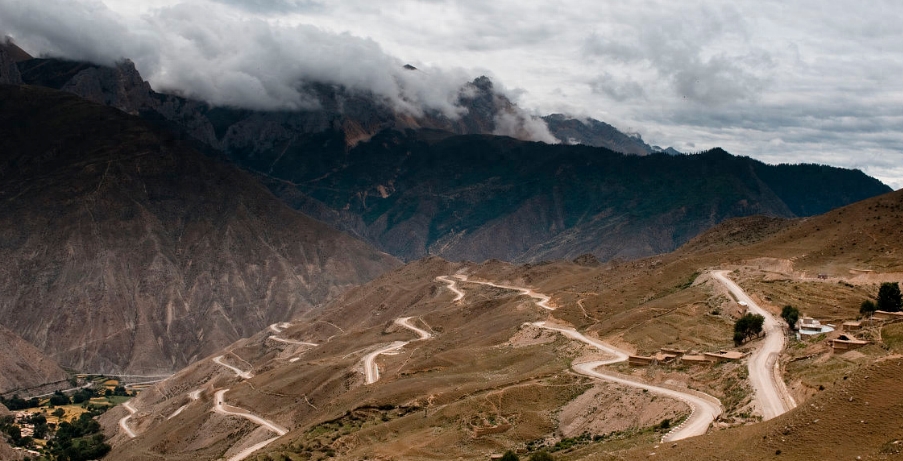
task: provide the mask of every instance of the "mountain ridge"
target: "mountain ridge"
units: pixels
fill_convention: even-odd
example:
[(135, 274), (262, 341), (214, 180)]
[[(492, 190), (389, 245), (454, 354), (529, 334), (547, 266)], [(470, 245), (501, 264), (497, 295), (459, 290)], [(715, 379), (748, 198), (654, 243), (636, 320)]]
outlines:
[(6, 263), (0, 270), (0, 317), (2, 323), (66, 366), (85, 372), (165, 372), (179, 369), (192, 361), (274, 321), (283, 321), (397, 265), (398, 261), (360, 241), (286, 207), (245, 173), (225, 162), (200, 154), (167, 133), (155, 130), (142, 120), (62, 92), (37, 87), (0, 85), (0, 254)]

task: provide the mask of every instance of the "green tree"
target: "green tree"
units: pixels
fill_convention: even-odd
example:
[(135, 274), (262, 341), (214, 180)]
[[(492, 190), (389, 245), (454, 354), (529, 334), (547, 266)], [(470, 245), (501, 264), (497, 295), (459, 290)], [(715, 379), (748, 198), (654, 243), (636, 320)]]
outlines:
[(787, 305), (782, 308), (781, 316), (785, 321), (788, 325), (791, 330), (796, 330), (796, 324), (799, 319), (800, 314), (798, 309), (790, 305)]
[(61, 408), (57, 408), (50, 414), (57, 417), (58, 418), (62, 418), (65, 414), (65, 410)]
[(71, 399), (60, 391), (56, 391), (51, 396), (49, 401), (51, 405), (57, 406), (62, 405), (67, 405), (71, 403)]
[(510, 450), (509, 450), (504, 453), (504, 454), (501, 459), (501, 461), (519, 461), (519, 458), (515, 453)]
[(879, 289), (877, 304), (878, 311), (879, 310), (890, 312), (899, 312), (903, 307), (903, 298), (898, 282), (884, 282)]
[(544, 451), (534, 452), (529, 458), (528, 461), (554, 461), (554, 458), (548, 452)]
[(866, 300), (862, 302), (859, 313), (864, 316), (870, 317), (877, 309), (877, 305), (872, 300)]
[(763, 332), (764, 319), (763, 315), (747, 313), (736, 321), (734, 329), (734, 340), (736, 344), (740, 344), (751, 336), (758, 336)]

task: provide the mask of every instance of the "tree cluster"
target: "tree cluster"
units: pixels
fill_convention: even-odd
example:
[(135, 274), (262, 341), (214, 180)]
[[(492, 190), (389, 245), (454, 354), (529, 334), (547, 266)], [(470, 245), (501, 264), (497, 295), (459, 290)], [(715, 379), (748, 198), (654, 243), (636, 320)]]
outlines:
[(753, 336), (757, 337), (763, 332), (764, 316), (757, 314), (747, 313), (737, 320), (734, 327), (734, 341), (736, 345), (740, 345), (749, 338)]
[(781, 314), (781, 318), (785, 320), (791, 330), (796, 330), (796, 324), (800, 318), (800, 314), (799, 310), (789, 304), (783, 307)]
[(880, 287), (877, 302), (877, 310), (880, 310), (888, 312), (898, 312), (903, 310), (903, 298), (898, 282), (884, 282)]
[(53, 457), (54, 461), (84, 461), (100, 459), (110, 451), (111, 447), (105, 443), (105, 437), (98, 422), (93, 417), (94, 413), (84, 413), (78, 419), (71, 422), (62, 422), (58, 425), (54, 439), (47, 442), (47, 450)]
[(26, 400), (22, 398), (17, 394), (14, 394), (9, 400), (0, 396), (0, 404), (2, 404), (10, 410), (14, 411), (21, 410), (29, 408), (34, 408), (40, 406), (40, 402), (37, 398), (33, 398)]
[[(532, 454), (528, 459), (528, 461), (554, 461), (554, 458), (548, 452), (544, 451), (539, 451)], [(503, 461), (518, 461), (519, 457), (514, 452), (510, 451), (505, 452), (501, 459)]]

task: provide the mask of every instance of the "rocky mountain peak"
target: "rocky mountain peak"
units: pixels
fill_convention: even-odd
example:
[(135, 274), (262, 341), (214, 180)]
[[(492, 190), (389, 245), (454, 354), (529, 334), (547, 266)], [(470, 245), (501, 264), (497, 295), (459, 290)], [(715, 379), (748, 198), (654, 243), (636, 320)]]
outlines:
[(493, 84), (490, 78), (486, 76), (480, 76), (473, 81), (472, 85), (478, 89), (485, 92), (493, 92)]
[(7, 47), (0, 45), (0, 84), (21, 84), (22, 82), (20, 73), (19, 73), (17, 65), (12, 54)]

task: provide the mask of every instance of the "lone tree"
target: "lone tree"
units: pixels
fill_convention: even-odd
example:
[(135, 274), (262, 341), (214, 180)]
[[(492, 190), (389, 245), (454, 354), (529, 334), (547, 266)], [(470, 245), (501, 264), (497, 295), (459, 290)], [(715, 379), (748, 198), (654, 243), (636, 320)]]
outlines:
[(763, 332), (764, 316), (757, 314), (747, 313), (736, 321), (734, 329), (734, 340), (735, 344), (739, 345), (751, 336), (758, 336)]
[(898, 282), (884, 282), (879, 289), (877, 304), (877, 309), (880, 310), (890, 312), (899, 312), (903, 307), (903, 298)]
[(799, 310), (792, 306), (787, 305), (784, 306), (780, 315), (785, 321), (788, 325), (791, 330), (796, 330), (796, 324), (799, 319), (800, 314)]
[(861, 303), (860, 309), (860, 314), (867, 317), (871, 317), (874, 312), (878, 309), (876, 303), (870, 300), (866, 300)]
[(554, 458), (548, 452), (544, 451), (540, 451), (534, 453), (530, 456), (528, 461), (554, 461)]
[(511, 450), (507, 450), (501, 458), (501, 461), (519, 461), (519, 457), (513, 452)]

